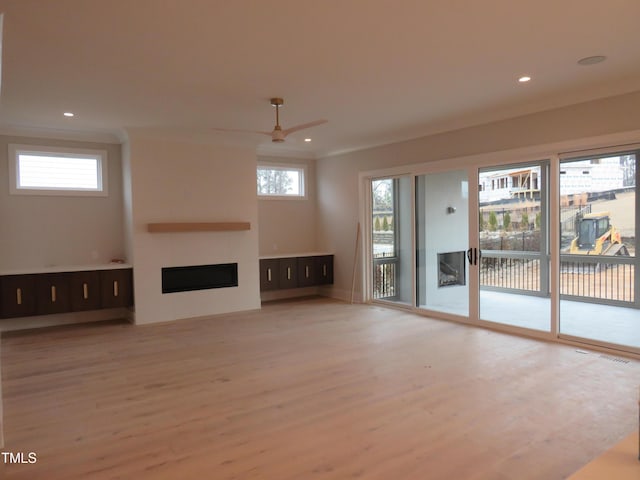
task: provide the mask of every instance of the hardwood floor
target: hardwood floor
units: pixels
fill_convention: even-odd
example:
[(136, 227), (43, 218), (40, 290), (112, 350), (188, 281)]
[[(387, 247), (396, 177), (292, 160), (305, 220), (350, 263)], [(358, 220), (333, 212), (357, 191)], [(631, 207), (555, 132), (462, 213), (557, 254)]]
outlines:
[(573, 348), (445, 322), (374, 306), (351, 305), (325, 299), (266, 304), (259, 312), (136, 327), (123, 323), (101, 323), (5, 334), (1, 343), (5, 425), (5, 452), (36, 452), (36, 464), (3, 464), (0, 460), (0, 477), (8, 479), (308, 479), (489, 479), (494, 480), (563, 479), (637, 428), (640, 363)]

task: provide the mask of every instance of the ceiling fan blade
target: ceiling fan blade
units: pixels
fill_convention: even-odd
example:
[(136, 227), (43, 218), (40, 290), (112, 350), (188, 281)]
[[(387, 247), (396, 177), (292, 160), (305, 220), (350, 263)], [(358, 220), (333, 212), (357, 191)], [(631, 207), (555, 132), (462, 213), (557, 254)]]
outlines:
[(283, 131), (283, 135), (286, 136), (294, 132), (305, 129), (309, 128), (326, 123), (329, 121), (324, 119), (298, 125), (284, 130)]
[(244, 133), (248, 133), (261, 134), (269, 136), (271, 136), (273, 132), (259, 131), (250, 130), (238, 129), (214, 128), (211, 129), (214, 131), (227, 132)]

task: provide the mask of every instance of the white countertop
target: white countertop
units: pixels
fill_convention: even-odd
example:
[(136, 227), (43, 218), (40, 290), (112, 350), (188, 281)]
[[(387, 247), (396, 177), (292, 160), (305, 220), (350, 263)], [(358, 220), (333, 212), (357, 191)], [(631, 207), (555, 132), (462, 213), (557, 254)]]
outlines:
[(28, 274), (51, 273), (73, 272), (84, 271), (107, 270), (132, 268), (132, 265), (127, 263), (108, 263), (106, 264), (69, 265), (58, 265), (42, 267), (33, 267), (18, 269), (0, 270), (0, 275), (21, 275)]
[(259, 260), (266, 259), (292, 258), (303, 257), (320, 256), (335, 255), (330, 252), (301, 252), (299, 253), (275, 253), (267, 255), (263, 255), (259, 256)]

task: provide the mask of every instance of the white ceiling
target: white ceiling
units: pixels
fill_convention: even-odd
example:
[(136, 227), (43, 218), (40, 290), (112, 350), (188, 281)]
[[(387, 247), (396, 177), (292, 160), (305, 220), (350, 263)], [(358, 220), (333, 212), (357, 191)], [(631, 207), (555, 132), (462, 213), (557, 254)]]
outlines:
[[(211, 137), (218, 142), (252, 146), (267, 154), (272, 145), (268, 137), (254, 134), (210, 132), (215, 127), (270, 131), (275, 121), (269, 97), (285, 97), (280, 119), (284, 128), (325, 117), (330, 122), (289, 136), (286, 147), (301, 154), (319, 156), (377, 145), (632, 91), (640, 90), (640, 0), (198, 0), (0, 0), (0, 12), (4, 13), (0, 107), (0, 129), (6, 132), (19, 128), (120, 135), (125, 127), (157, 129)], [(606, 54), (606, 62), (588, 67), (577, 65), (578, 58)], [(533, 81), (519, 85), (517, 78), (527, 73)], [(76, 113), (72, 120), (61, 116), (66, 110)], [(302, 142), (306, 135), (314, 140), (308, 144)]]

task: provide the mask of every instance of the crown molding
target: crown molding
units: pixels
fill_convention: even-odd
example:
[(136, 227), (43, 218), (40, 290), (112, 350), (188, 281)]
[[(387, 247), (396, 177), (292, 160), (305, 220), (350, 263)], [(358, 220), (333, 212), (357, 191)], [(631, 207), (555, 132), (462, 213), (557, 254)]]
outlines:
[(114, 144), (122, 144), (122, 136), (121, 132), (114, 133), (112, 132), (95, 132), (79, 131), (45, 128), (8, 125), (0, 125), (0, 135), (9, 136), (49, 139), (101, 143)]

